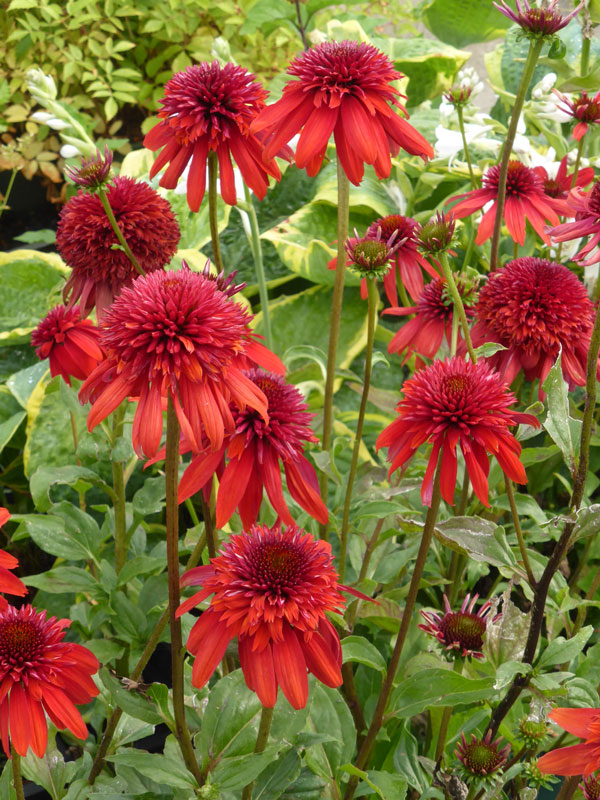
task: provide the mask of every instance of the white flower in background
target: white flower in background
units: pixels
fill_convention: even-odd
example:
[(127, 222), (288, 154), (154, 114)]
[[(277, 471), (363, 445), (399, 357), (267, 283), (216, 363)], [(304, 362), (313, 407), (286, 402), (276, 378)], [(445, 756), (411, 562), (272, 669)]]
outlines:
[(65, 159), (72, 158), (83, 155), (79, 149), (73, 145), (69, 144), (66, 144), (61, 147), (60, 151), (60, 155)]
[[(440, 124), (435, 130), (436, 140), (434, 147), (436, 158), (448, 158), (448, 165), (451, 167), (458, 153), (463, 150), (463, 143), (460, 131), (451, 130)], [(496, 155), (500, 150), (501, 142), (487, 135), (493, 130), (493, 126), (470, 123), (465, 123), (465, 137), (468, 145), (472, 145), (479, 149)]]
[(46, 125), (52, 129), (59, 131), (71, 127), (70, 123), (60, 119), (47, 112), (39, 111), (31, 115), (34, 120)]
[(529, 104), (533, 113), (541, 118), (560, 123), (569, 121), (570, 115), (561, 110), (560, 105), (560, 99), (552, 91), (557, 79), (557, 74), (552, 72), (547, 74), (532, 88)]
[(475, 97), (484, 90), (484, 84), (481, 80), (476, 70), (472, 67), (466, 66), (459, 71), (457, 75), (457, 81), (459, 86), (464, 89), (471, 88), (471, 98)]
[(57, 96), (57, 87), (52, 77), (45, 74), (40, 68), (33, 68), (27, 71), (26, 76), (29, 91), (35, 99), (43, 105), (45, 100), (54, 100)]

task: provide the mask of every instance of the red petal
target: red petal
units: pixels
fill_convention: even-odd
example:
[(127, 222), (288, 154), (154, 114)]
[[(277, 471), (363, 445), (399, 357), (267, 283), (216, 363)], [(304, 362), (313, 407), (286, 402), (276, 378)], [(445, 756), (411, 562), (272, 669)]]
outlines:
[(197, 688), (202, 688), (207, 682), (224, 656), (227, 646), (233, 637), (224, 624), (218, 621), (216, 614), (210, 610), (203, 613), (192, 629), (189, 636), (187, 646), (190, 651), (196, 655), (192, 671), (192, 684)]
[(258, 480), (256, 473), (252, 476), (252, 472), (257, 469), (254, 447), (249, 447), (243, 453), (239, 460), (234, 459), (229, 462), (222, 476), (218, 491), (216, 509), (216, 526), (221, 529), (231, 517), (245, 492), (249, 482)]
[(328, 105), (322, 105), (318, 108), (314, 108), (304, 127), (296, 149), (296, 165), (300, 168), (306, 167), (308, 163), (325, 149), (336, 124), (340, 108), (332, 108)]
[(25, 690), (20, 683), (15, 683), (10, 692), (9, 701), (10, 735), (11, 743), (17, 753), (21, 756), (25, 756), (29, 747), (30, 741), (30, 726), (29, 705)]
[(597, 745), (587, 744), (580, 744), (562, 748), (547, 753), (540, 757), (535, 764), (542, 773), (560, 775), (583, 775), (587, 770), (592, 771), (597, 768)]
[(340, 667), (335, 656), (324, 639), (316, 631), (308, 640), (300, 635), (299, 641), (303, 651), (308, 669), (320, 681), (331, 688), (336, 688), (342, 684), (343, 680)]
[(600, 708), (559, 708), (553, 708), (549, 714), (549, 718), (569, 733), (577, 737), (586, 738), (590, 737), (590, 724), (600, 717)]
[(238, 643), (238, 650), (240, 658), (240, 662), (248, 687), (255, 692), (264, 707), (271, 708), (276, 705), (278, 689), (275, 673), (271, 643), (261, 650), (252, 650), (252, 637), (241, 637)]
[(205, 193), (208, 149), (208, 137), (202, 137), (195, 143), (187, 183), (187, 199), (190, 210), (194, 212), (198, 211), (202, 202)]
[(60, 721), (60, 728), (67, 728), (79, 739), (86, 740), (88, 736), (88, 730), (79, 712), (75, 706), (63, 691), (56, 687), (48, 684), (44, 684), (43, 689), (43, 703), (44, 707), (56, 720)]
[(283, 628), (283, 641), (273, 642), (273, 659), (277, 681), (283, 692), (294, 709), (300, 709), (305, 707), (308, 699), (308, 684), (306, 664), (303, 652), (293, 628), (286, 624)]
[(221, 144), (217, 149), (217, 153), (219, 165), (219, 174), (221, 193), (223, 200), (230, 205), (236, 205), (237, 201), (233, 168), (231, 161), (229, 149), (227, 145)]
[(172, 160), (169, 166), (159, 181), (159, 185), (164, 188), (171, 189), (175, 188), (179, 179), (192, 155), (193, 147), (190, 145), (183, 146)]
[(179, 483), (178, 490), (178, 503), (181, 503), (202, 489), (213, 476), (224, 457), (225, 448), (224, 447), (219, 450), (193, 457), (189, 465), (185, 471)]
[(284, 468), (288, 490), (296, 502), (315, 519), (322, 524), (327, 524), (329, 517), (328, 510), (321, 497), (314, 468), (303, 456), (299, 456), (295, 462), (288, 461), (284, 462)]

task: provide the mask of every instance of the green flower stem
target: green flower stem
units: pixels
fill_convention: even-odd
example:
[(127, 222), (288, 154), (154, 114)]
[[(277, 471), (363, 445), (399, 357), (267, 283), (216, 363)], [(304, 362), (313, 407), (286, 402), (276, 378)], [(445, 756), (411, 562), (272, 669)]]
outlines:
[(24, 800), (24, 791), (21, 770), (21, 757), (15, 750), (13, 746), (11, 746), (11, 757), (12, 765), (13, 785), (17, 800)]
[(516, 505), (513, 485), (511, 480), (504, 472), (506, 493), (508, 498), (513, 522), (524, 567), (527, 574), (528, 581), (531, 587), (535, 589), (536, 583), (526, 549), (525, 542)]
[[(102, 740), (95, 757), (88, 779), (88, 784), (93, 785), (102, 768), (119, 721), (124, 711), (118, 706), (112, 713), (107, 723)], [(136, 665), (131, 674), (130, 679), (135, 682), (141, 678), (144, 670), (162, 636), (169, 619), (169, 610), (166, 609), (157, 622)], [(186, 571), (196, 566), (200, 563), (203, 552), (206, 546), (206, 535), (203, 534), (195, 546), (189, 558), (185, 568)]]
[(459, 127), (463, 143), (463, 148), (470, 176), (472, 188), (476, 189), (478, 188), (471, 161), (468, 145), (466, 138), (463, 113), (463, 107), (457, 104), (456, 108), (458, 119)]
[[(574, 480), (569, 510), (571, 514), (578, 511), (582, 503), (589, 466), (589, 455), (597, 393), (596, 377), (597, 361), (600, 351), (600, 307), (596, 312), (595, 322), (590, 339), (586, 370), (586, 391), (579, 450), (580, 455)], [(530, 624), (522, 661), (527, 664), (532, 664), (535, 656), (545, 615), (547, 597), (551, 581), (572, 543), (572, 537), (576, 521), (565, 522), (561, 535), (555, 545), (540, 579), (535, 588), (530, 620)], [(488, 728), (495, 736), (502, 721), (527, 684), (530, 676), (516, 675), (506, 695), (493, 712)]]
[(505, 140), (500, 165), (496, 213), (491, 249), (490, 264), (490, 271), (494, 271), (497, 266), (499, 245), (506, 192), (506, 182), (509, 162), (520, 116), (528, 89), (539, 57), (544, 43), (544, 37), (531, 40), (527, 57), (516, 97), (508, 130)]
[[(412, 619), (420, 583), (424, 570), (433, 535), (436, 520), (441, 500), (440, 485), (441, 459), (440, 455), (434, 481), (431, 503), (427, 513), (420, 546), (414, 567), (397, 638), (368, 731), (358, 753), (355, 765), (359, 770), (364, 770), (367, 766), (374, 747), (377, 735), (382, 727), (385, 709), (391, 693), (395, 677)], [(352, 800), (358, 783), (358, 776), (351, 776), (343, 800)]]
[(265, 339), (266, 346), (271, 350), (273, 349), (273, 343), (270, 319), (268, 290), (265, 278), (263, 256), (257, 216), (254, 204), (248, 187), (244, 183), (245, 202), (245, 207), (249, 217), (251, 232), (251, 245), (253, 256), (261, 306), (263, 330)]
[[(274, 708), (267, 708), (263, 706), (262, 709), (260, 723), (254, 750), (255, 755), (264, 752), (267, 744), (272, 721), (274, 712)], [(244, 788), (242, 795), (242, 800), (251, 800), (254, 783), (253, 781)]]
[(579, 139), (577, 150), (572, 181), (571, 186), (575, 188), (581, 161), (583, 155), (584, 149), (586, 142), (587, 138), (586, 134)]
[(138, 274), (144, 276), (146, 273), (132, 252), (121, 230), (109, 202), (108, 197), (103, 188), (98, 188), (97, 194), (110, 223), (120, 245), (134, 267)]
[[(453, 706), (444, 707), (436, 744), (434, 759), (436, 763), (440, 762), (444, 754), (449, 725), (453, 711)], [(454, 672), (462, 675), (463, 663), (460, 658), (455, 658), (453, 668)]]
[[(114, 498), (113, 502), (114, 518), (114, 537), (115, 547), (114, 564), (117, 575), (125, 564), (127, 556), (126, 497), (125, 492), (124, 469), (122, 461), (115, 460), (111, 455)], [(111, 445), (114, 449), (118, 439), (122, 435), (126, 406), (123, 402), (113, 413), (113, 423)]]
[(0, 218), (4, 211), (8, 206), (9, 199), (14, 183), (18, 170), (17, 168), (13, 168), (5, 194), (0, 209)]
[(211, 482), (211, 501), (208, 505), (205, 500), (202, 492), (199, 493), (199, 499), (205, 524), (207, 547), (209, 558), (214, 558), (217, 554), (217, 541), (215, 531), (215, 500), (214, 479)]
[[(330, 450), (332, 434), (332, 412), (337, 349), (342, 308), (346, 263), (345, 243), (348, 236), (349, 218), (349, 182), (338, 157), (337, 166), (338, 196), (337, 229), (337, 255), (330, 321), (328, 354), (323, 413), (323, 427), (322, 450), (326, 452)], [(327, 503), (328, 475), (323, 471), (320, 482), (321, 494), (324, 502)], [(327, 525), (320, 525), (320, 536), (325, 539), (327, 535)]]
[(450, 353), (451, 357), (455, 356), (457, 351), (458, 337), (459, 319), (459, 315), (453, 312), (451, 331), (451, 340)]
[[(396, 283), (400, 297), (401, 302), (404, 307), (410, 307), (414, 305), (409, 298), (405, 287), (401, 278), (397, 273), (397, 278)], [(398, 272), (397, 266), (393, 265), (392, 268)], [(411, 313), (410, 317), (414, 316)]]
[(209, 220), (213, 258), (212, 260), (218, 272), (224, 271), (223, 263), (221, 253), (218, 228), (217, 189), (217, 182), (218, 164), (216, 152), (211, 149), (208, 154), (208, 184)]
[(350, 524), (349, 519), (353, 485), (355, 479), (361, 442), (372, 371), (372, 359), (379, 295), (376, 280), (367, 279), (368, 301), (368, 317), (363, 388), (359, 410), (356, 432), (344, 503), (340, 548), (338, 563), (339, 581), (343, 582), (345, 571), (345, 565)]
[(440, 262), (454, 305), (454, 314), (458, 314), (468, 352), (473, 364), (477, 360), (471, 340), (469, 327), (462, 299), (456, 285), (452, 271), (450, 267), (446, 252), (440, 252)]
[(169, 596), (169, 619), (171, 635), (172, 694), (175, 723), (175, 733), (186, 766), (201, 786), (202, 777), (194, 751), (185, 717), (183, 669), (183, 652), (181, 622), (176, 613), (180, 603), (179, 576), (178, 482), (180, 426), (172, 400), (169, 394), (167, 412), (167, 425), (165, 471), (166, 497), (167, 557)]

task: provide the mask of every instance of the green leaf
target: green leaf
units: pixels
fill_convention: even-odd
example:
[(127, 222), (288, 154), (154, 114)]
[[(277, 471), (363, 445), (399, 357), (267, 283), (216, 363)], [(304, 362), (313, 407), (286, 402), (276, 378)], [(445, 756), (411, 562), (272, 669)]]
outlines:
[[(408, 786), (407, 780), (402, 776), (383, 771), (371, 770), (367, 772), (360, 770), (351, 764), (345, 764), (341, 769), (351, 775), (357, 776), (372, 789), (377, 793), (378, 797), (382, 800), (404, 800)], [(361, 792), (360, 787), (355, 796), (362, 796), (365, 792)]]
[(65, 786), (73, 777), (78, 768), (75, 761), (65, 762), (62, 755), (52, 743), (42, 758), (38, 758), (30, 748), (22, 762), (22, 769), (24, 777), (45, 789), (52, 797), (58, 800), (65, 795)]
[(59, 593), (75, 593), (77, 592), (94, 593), (98, 586), (96, 579), (88, 572), (83, 569), (72, 566), (58, 566), (49, 571), (23, 578), (24, 583), (29, 586), (33, 586), (46, 592), (54, 594)]
[(573, 532), (573, 540), (580, 539), (588, 536), (597, 534), (600, 530), (600, 504), (593, 504), (586, 508), (580, 509), (577, 515), (577, 520)]
[(333, 737), (333, 741), (327, 741), (309, 748), (306, 752), (305, 758), (307, 766), (317, 775), (331, 782), (335, 781), (340, 765), (349, 761), (354, 751), (356, 731), (351, 714), (339, 692), (323, 686), (310, 676), (309, 681), (311, 699), (306, 730), (316, 733), (326, 733)]
[(17, 241), (25, 243), (40, 244), (54, 244), (56, 239), (56, 231), (49, 229), (39, 229), (41, 230), (29, 231), (14, 237)]
[[(520, 492), (514, 492), (515, 503), (519, 516), (528, 516), (540, 525), (544, 525), (548, 523), (548, 518), (546, 514), (539, 505), (534, 497)], [(510, 510), (510, 504), (507, 496), (503, 495), (492, 500), (494, 506), (506, 510)]]
[(48, 362), (44, 360), (22, 370), (14, 374), (7, 380), (6, 385), (15, 398), (23, 408), (27, 410), (29, 399), (43, 377), (48, 371)]
[(18, 429), (26, 416), (26, 412), (22, 411), (18, 411), (7, 419), (0, 423), (0, 452), (4, 449)]
[(152, 478), (146, 478), (143, 485), (135, 494), (132, 501), (133, 510), (135, 514), (143, 518), (155, 513), (159, 513), (162, 509), (164, 505), (165, 491), (165, 480), (163, 476)]
[(493, 688), (494, 678), (473, 679), (445, 669), (431, 669), (424, 672), (420, 672), (401, 682), (394, 691), (390, 703), (390, 707), (396, 717), (408, 718), (420, 713), (429, 708), (440, 706), (454, 706), (474, 703), (483, 700), (490, 700), (494, 693)]
[[(113, 704), (121, 708), (132, 717), (154, 725), (163, 721), (162, 716), (151, 702), (143, 696), (134, 690), (129, 690), (125, 688), (119, 679), (112, 675), (106, 667), (102, 667), (99, 671), (99, 676), (102, 682), (110, 694)], [(133, 763), (128, 766), (135, 766)], [(155, 780), (160, 780), (151, 776)]]
[(253, 800), (277, 800), (283, 793), (298, 777), (301, 771), (301, 760), (296, 749), (289, 749), (284, 755), (279, 757), (264, 770), (260, 774), (255, 784), (252, 796)]
[(358, 662), (382, 672), (386, 671), (386, 664), (385, 660), (377, 648), (364, 637), (351, 635), (342, 640), (342, 648), (343, 662)]
[(158, 753), (152, 753), (136, 748), (128, 748), (106, 758), (117, 766), (124, 766), (133, 768), (142, 775), (156, 782), (177, 788), (190, 790), (194, 788), (195, 784), (193, 777), (181, 769), (181, 763)]
[(245, 20), (239, 31), (241, 35), (248, 35), (260, 30), (264, 33), (270, 32), (273, 28), (273, 23), (277, 21), (286, 19), (291, 20), (295, 19), (296, 11), (294, 7), (284, 0), (258, 0), (250, 7)]
[(445, 544), (460, 553), (468, 555), (475, 560), (495, 566), (508, 568), (513, 572), (518, 570), (516, 560), (506, 540), (504, 529), (492, 522), (479, 517), (454, 517), (436, 524), (435, 536)]
[(211, 780), (223, 791), (239, 792), (248, 784), (254, 781), (261, 772), (276, 760), (278, 755), (279, 745), (271, 745), (266, 748), (264, 752), (257, 754), (252, 753), (231, 757), (222, 758), (211, 775)]
[(574, 658), (581, 653), (591, 636), (594, 630), (592, 625), (583, 628), (574, 636), (569, 639), (559, 636), (552, 640), (542, 654), (536, 666), (538, 668), (546, 668), (558, 664), (565, 664), (570, 662)]
[(547, 416), (543, 426), (561, 451), (566, 464), (572, 473), (575, 467), (576, 449), (574, 442), (579, 442), (581, 425), (581, 421), (572, 419), (569, 414), (569, 393), (568, 386), (563, 377), (562, 366), (562, 355), (560, 352), (557, 360), (551, 369), (543, 384), (543, 390), (547, 393), (548, 411)]
[(35, 507), (42, 512), (46, 511), (53, 505), (50, 496), (50, 487), (61, 484), (71, 486), (77, 491), (85, 492), (91, 485), (100, 481), (99, 476), (91, 470), (78, 466), (73, 465), (62, 467), (39, 467), (31, 477), (30, 482), (30, 489)]
[(112, 621), (116, 632), (118, 636), (130, 642), (144, 638), (144, 634), (147, 622), (145, 614), (127, 598), (125, 594), (118, 590), (111, 593), (110, 606), (115, 613)]
[[(41, 549), (50, 554), (67, 559), (77, 561), (87, 560), (91, 555), (85, 546), (66, 531), (64, 520), (50, 515), (16, 515), (14, 519), (23, 523), (25, 529), (31, 538)], [(22, 537), (18, 535), (14, 537), (17, 541)]]
[(503, 15), (494, 12), (490, 5), (479, 0), (428, 0), (419, 10), (419, 16), (430, 31), (440, 40), (456, 47), (462, 47), (474, 43), (490, 41), (502, 37), (504, 33), (512, 24), (510, 20)]

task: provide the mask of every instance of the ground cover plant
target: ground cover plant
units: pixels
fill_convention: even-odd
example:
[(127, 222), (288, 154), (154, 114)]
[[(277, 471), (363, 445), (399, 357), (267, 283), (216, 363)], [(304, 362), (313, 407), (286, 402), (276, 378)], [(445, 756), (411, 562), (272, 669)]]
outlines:
[[(52, 162), (62, 202), (56, 229), (32, 230), (0, 257), (0, 522), (5, 549), (0, 551), (0, 796), (4, 798), (139, 798), (473, 800), (600, 798), (600, 530), (597, 380), (600, 375), (600, 50), (597, 2), (428, 0), (394, 18), (389, 8), (262, 0), (238, 7), (240, 20), (216, 18), (205, 3), (196, 39), (186, 32), (193, 3), (171, 2), (172, 20), (159, 7), (34, 3), (12, 0), (3, 23), (24, 55), (63, 53), (10, 75), (2, 100), (31, 114), (30, 153), (15, 147), (16, 130), (5, 129), (3, 214), (9, 214), (16, 176)], [(71, 68), (74, 23), (85, 11), (91, 63), (110, 89), (103, 106), (80, 101), (89, 78)], [(133, 73), (166, 52), (143, 93), (129, 97), (97, 48), (108, 32), (111, 58), (129, 51)], [(113, 141), (109, 128), (122, 103), (124, 125), (134, 111), (148, 116), (131, 139)], [(468, 65), (470, 45), (489, 41), (484, 77)], [(485, 80), (495, 95), (487, 111), (479, 105)], [(49, 136), (55, 136), (53, 157), (39, 160)], [(53, 19), (66, 23), (51, 44)]]

